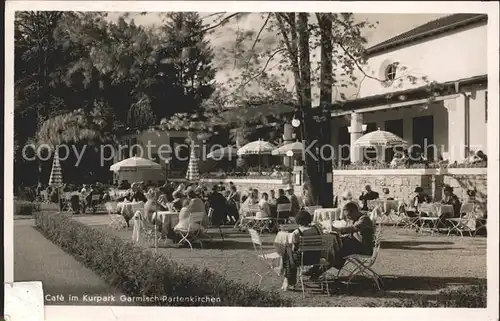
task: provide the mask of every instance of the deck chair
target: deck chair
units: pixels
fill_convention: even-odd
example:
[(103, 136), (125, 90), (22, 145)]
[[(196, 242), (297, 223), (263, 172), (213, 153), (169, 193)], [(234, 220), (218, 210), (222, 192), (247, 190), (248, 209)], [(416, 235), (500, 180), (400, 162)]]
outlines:
[[(213, 208), (209, 208), (208, 213), (209, 225), (212, 226), (213, 226), (213, 216), (214, 210)], [(224, 238), (222, 230), (220, 225), (219, 224), (218, 229), (222, 240), (224, 243)]]
[(304, 283), (320, 283), (322, 292), (324, 290), (323, 286), (327, 283), (326, 291), (329, 296), (329, 288), (326, 279), (323, 278), (313, 281), (308, 280), (307, 282), (304, 281), (304, 272), (306, 271), (305, 267), (318, 267), (322, 269), (328, 265), (327, 261), (324, 257), (329, 249), (329, 245), (326, 241), (324, 235), (316, 235), (312, 236), (302, 236), (299, 240), (300, 262), (297, 274), (301, 285), (303, 297), (305, 297), (305, 288)]
[[(340, 276), (341, 271), (347, 270), (349, 274), (347, 277), (347, 284), (349, 285), (352, 279), (357, 276), (364, 276), (372, 279), (379, 290), (381, 290), (383, 286), (383, 283), (381, 278), (372, 268), (377, 258), (378, 254), (380, 250), (380, 246), (382, 235), (382, 229), (377, 229), (375, 233), (375, 245), (373, 250), (373, 254), (369, 256), (367, 255), (355, 254), (345, 257), (346, 261), (343, 267), (338, 271), (337, 278)], [(346, 268), (351, 265), (354, 267), (350, 270)]]
[(449, 230), (447, 235), (450, 236), (453, 232), (457, 232), (462, 238), (464, 232), (468, 232), (471, 237), (475, 234), (475, 229), (471, 228), (468, 224), (471, 219), (475, 219), (474, 214), (474, 203), (464, 203), (461, 207), (460, 212), (463, 216), (459, 218), (450, 218), (446, 220), (451, 224), (451, 228)]
[(265, 253), (263, 249), (262, 242), (261, 238), (258, 232), (254, 229), (248, 229), (254, 249), (256, 254), (257, 260), (260, 266), (255, 273), (254, 277), (252, 282), (254, 283), (257, 277), (259, 277), (258, 287), (259, 289), (264, 277), (265, 277), (272, 273), (277, 274), (275, 275), (280, 276), (279, 265), (280, 259), (281, 261), (281, 256), (276, 252)]
[(106, 210), (110, 219), (110, 221), (108, 225), (108, 227), (119, 230), (124, 228), (126, 227), (126, 223), (122, 215), (116, 213), (116, 208), (117, 202), (106, 202), (105, 205)]
[(292, 204), (290, 203), (286, 203), (288, 204), (278, 204), (277, 207), (277, 224), (285, 224), (287, 221), (288, 220), (284, 218), (280, 218), (280, 213), (291, 213), (292, 208)]
[(199, 237), (205, 233), (205, 231), (203, 228), (196, 230), (192, 230), (192, 224), (196, 223), (201, 226), (206, 212), (194, 212), (190, 214), (188, 220), (188, 227), (186, 231), (176, 231), (182, 236), (181, 240), (177, 243), (180, 244), (186, 242), (192, 250), (193, 248), (192, 243), (198, 243), (203, 249), (203, 244), (201, 238)]

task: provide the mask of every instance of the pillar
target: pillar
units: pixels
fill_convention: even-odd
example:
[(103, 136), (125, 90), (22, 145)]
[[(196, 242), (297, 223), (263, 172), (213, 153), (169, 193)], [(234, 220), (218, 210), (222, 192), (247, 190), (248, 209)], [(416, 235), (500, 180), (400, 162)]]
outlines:
[(358, 139), (363, 135), (363, 128), (362, 130), (363, 119), (362, 114), (353, 112), (351, 115), (351, 121), (348, 130), (350, 134), (350, 159), (351, 163), (362, 162), (363, 156), (361, 147), (354, 146), (354, 142)]
[[(294, 129), (291, 124), (286, 123), (284, 124), (283, 135), (283, 144), (293, 143), (294, 141), (293, 132), (294, 134)], [(283, 165), (286, 166), (293, 166), (293, 160), (291, 161), (290, 157), (283, 157)]]
[(463, 161), (467, 157), (465, 149), (467, 144), (466, 139), (466, 98), (463, 94), (453, 99), (446, 100), (445, 105), (447, 107), (448, 115), (448, 160), (451, 162), (457, 161), (458, 162)]

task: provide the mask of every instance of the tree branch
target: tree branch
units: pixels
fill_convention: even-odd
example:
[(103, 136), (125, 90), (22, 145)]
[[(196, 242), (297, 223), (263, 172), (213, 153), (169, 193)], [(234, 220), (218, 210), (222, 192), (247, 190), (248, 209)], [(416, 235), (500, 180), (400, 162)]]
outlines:
[(242, 13), (235, 13), (226, 17), (219, 22), (214, 25), (208, 27), (203, 29), (197, 34), (194, 35), (202, 34), (206, 32), (216, 28), (226, 23), (232, 18)]
[(240, 83), (240, 84), (236, 90), (237, 90), (248, 84), (253, 80), (257, 78), (265, 72), (269, 64), (275, 55), (276, 55), (281, 52), (285, 51), (285, 49), (283, 48), (279, 48), (281, 49), (278, 49), (270, 55), (265, 64), (262, 70), (257, 73), (249, 78), (244, 82)]

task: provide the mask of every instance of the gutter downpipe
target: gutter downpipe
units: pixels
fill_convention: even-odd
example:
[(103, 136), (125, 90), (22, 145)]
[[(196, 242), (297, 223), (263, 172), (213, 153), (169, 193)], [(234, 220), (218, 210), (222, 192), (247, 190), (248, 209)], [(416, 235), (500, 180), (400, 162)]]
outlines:
[(464, 142), (465, 146), (464, 147), (465, 157), (466, 159), (470, 150), (470, 100), (471, 94), (470, 94), (460, 91), (460, 81), (456, 81), (454, 85), (455, 85), (455, 92), (464, 96)]

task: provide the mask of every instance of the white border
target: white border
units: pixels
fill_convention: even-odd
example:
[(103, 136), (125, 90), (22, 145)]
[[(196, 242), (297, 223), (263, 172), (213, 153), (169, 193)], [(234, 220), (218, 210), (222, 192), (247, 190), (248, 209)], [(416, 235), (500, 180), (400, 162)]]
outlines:
[(488, 256), (488, 309), (412, 309), (410, 314), (398, 309), (369, 309), (369, 315), (363, 313), (367, 309), (353, 308), (347, 309), (315, 308), (311, 315), (311, 309), (302, 308), (290, 309), (270, 309), (252, 308), (252, 314), (243, 312), (238, 308), (201, 308), (195, 309), (169, 308), (87, 307), (46, 307), (46, 320), (133, 320), (142, 319), (159, 320), (176, 317), (171, 313), (182, 312), (183, 317), (189, 319), (210, 319), (210, 312), (216, 312), (216, 319), (247, 320), (256, 318), (279, 319), (310, 319), (313, 315), (315, 319), (326, 319), (357, 320), (363, 317), (373, 320), (401, 320), (402, 316), (407, 320), (435, 319), (474, 320), (494, 320), (498, 319), (498, 225), (498, 172), (498, 83), (498, 48), (499, 31), (497, 2), (461, 2), (455, 1), (415, 2), (316, 2), (312, 1), (290, 2), (204, 1), (149, 2), (123, 1), (110, 2), (100, 1), (7, 1), (5, 13), (5, 47), (6, 51), (5, 96), (5, 178), (4, 184), (6, 205), (4, 218), (5, 234), (5, 281), (13, 281), (13, 202), (13, 158), (8, 156), (13, 154), (13, 133), (11, 129), (13, 125), (13, 19), (15, 10), (63, 10), (86, 11), (200, 11), (208, 12), (307, 11), (353, 12), (364, 13), (464, 13), (474, 12), (489, 14), (488, 33), (489, 99), (488, 150), (490, 157), (488, 173), (489, 212), (494, 214), (489, 217)]
[(342, 170), (334, 170), (333, 173), (334, 176), (390, 176), (413, 175), (441, 175), (445, 174), (462, 175), (486, 175), (488, 170), (487, 168), (442, 168), (438, 169), (430, 168), (416, 168), (414, 169), (364, 169), (356, 170), (352, 169)]

